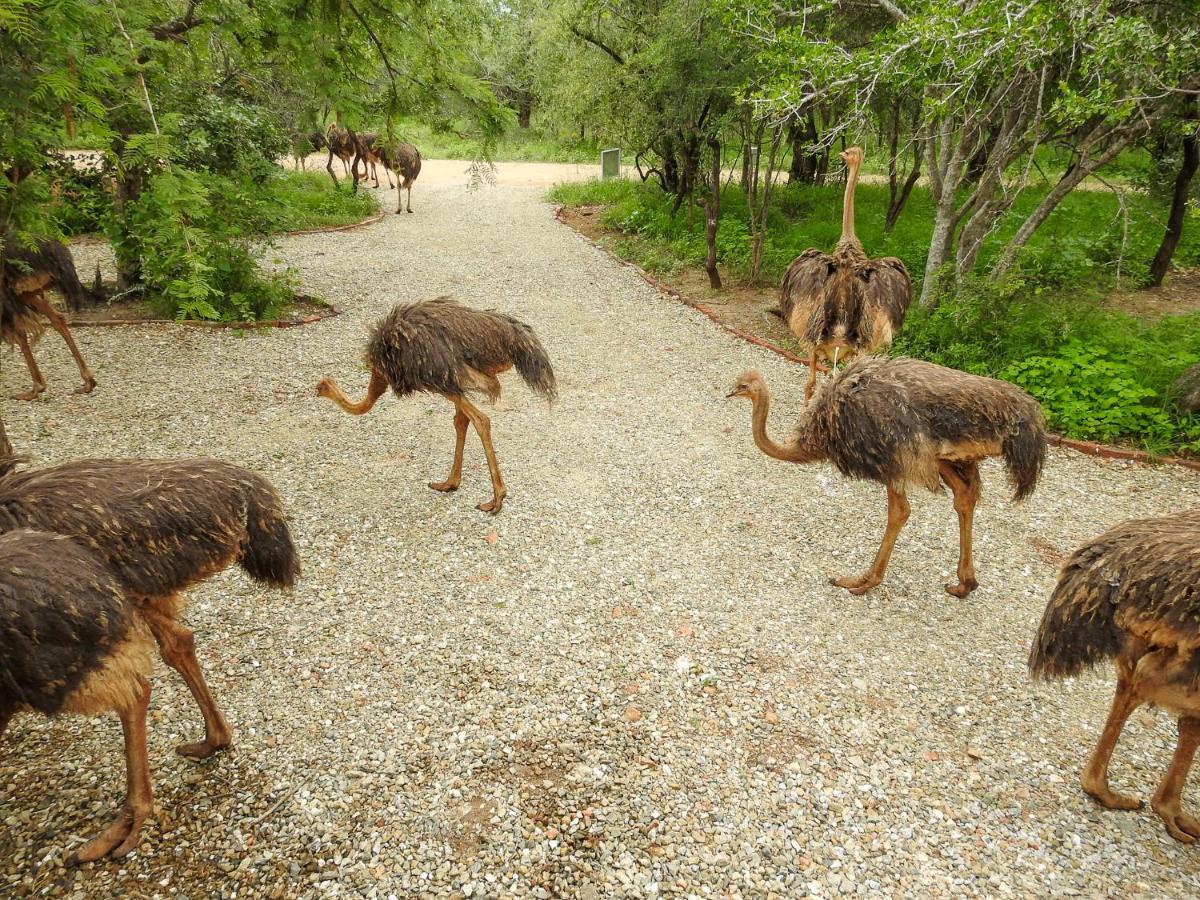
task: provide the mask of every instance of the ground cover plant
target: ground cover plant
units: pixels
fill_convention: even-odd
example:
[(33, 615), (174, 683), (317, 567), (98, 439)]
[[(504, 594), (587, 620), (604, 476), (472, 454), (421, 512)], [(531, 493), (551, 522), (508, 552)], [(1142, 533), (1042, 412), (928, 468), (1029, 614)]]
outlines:
[[(1175, 410), (1170, 389), (1173, 377), (1200, 358), (1200, 311), (1148, 322), (1103, 302), (1116, 285), (1142, 282), (1158, 244), (1163, 205), (1147, 194), (1079, 190), (1071, 194), (1030, 240), (1013, 272), (998, 282), (978, 276), (944, 288), (936, 306), (913, 308), (892, 350), (973, 372), (1014, 381), (1042, 400), (1052, 426), (1071, 437), (1131, 443), (1159, 452), (1200, 453), (1200, 421)], [(705, 231), (681, 212), (671, 216), (672, 198), (656, 185), (616, 180), (558, 185), (550, 194), (551, 200), (570, 206), (602, 206), (601, 221), (614, 235), (611, 246), (618, 254), (665, 278), (705, 265)], [(798, 184), (779, 189), (768, 218), (759, 281), (766, 286), (777, 285), (789, 262), (807, 247), (832, 247), (840, 233), (841, 186)], [(933, 228), (932, 201), (928, 189), (918, 185), (890, 234), (882, 227), (889, 194), (886, 185), (866, 183), (859, 186), (857, 232), (874, 256), (900, 256), (919, 285)], [(717, 240), (721, 263), (740, 284), (752, 278), (753, 250), (745, 195), (736, 184), (726, 188)], [(979, 258), (983, 268), (996, 256), (1037, 194), (1015, 201), (1012, 215), (989, 236)], [(1174, 258), (1180, 266), (1200, 265), (1200, 228), (1187, 228)]]

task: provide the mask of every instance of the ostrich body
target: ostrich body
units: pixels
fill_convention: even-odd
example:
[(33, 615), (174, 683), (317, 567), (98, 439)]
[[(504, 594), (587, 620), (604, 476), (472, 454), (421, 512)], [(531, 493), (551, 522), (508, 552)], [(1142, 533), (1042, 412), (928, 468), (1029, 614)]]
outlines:
[(484, 395), (494, 404), (502, 391), (497, 375), (515, 367), (528, 387), (548, 400), (555, 398), (555, 379), (549, 358), (533, 330), (521, 321), (499, 312), (474, 310), (444, 296), (430, 301), (398, 305), (374, 327), (366, 348), (365, 360), (372, 374), (366, 397), (358, 403), (351, 401), (331, 378), (322, 379), (317, 386), (318, 395), (332, 400), (353, 415), (366, 414), (389, 387), (398, 397), (421, 391), (444, 395), (455, 407), (456, 444), (451, 471), (446, 480), (429, 484), (435, 491), (456, 491), (461, 481), (464, 445), (468, 425), (473, 425), (483, 445), (492, 479), (493, 499), (476, 507), (488, 513), (500, 512), (506, 492), (491, 439), (490, 419), (467, 398), (468, 393)]
[(83, 383), (74, 392), (81, 394), (89, 393), (96, 387), (96, 380), (77, 347), (65, 318), (46, 296), (46, 290), (57, 289), (72, 310), (80, 310), (86, 296), (69, 250), (61, 243), (53, 240), (38, 240), (35, 249), (29, 249), (7, 235), (3, 247), (3, 258), (0, 262), (0, 340), (19, 347), (33, 381), (31, 389), (19, 395), (15, 399), (31, 400), (43, 393), (47, 385), (32, 354), (32, 346), (44, 332), (43, 318), (62, 337), (78, 366)]
[[(397, 172), (398, 192), (397, 215), (403, 210), (399, 191), (403, 190), (407, 191), (407, 212), (412, 213), (411, 204), (411, 194), (412, 186), (421, 171), (422, 159), (419, 150), (411, 143), (400, 141), (381, 143), (376, 149), (377, 156), (387, 171), (391, 170)], [(391, 180), (389, 175), (389, 186), (391, 186)]]
[(863, 157), (862, 149), (853, 146), (840, 154), (848, 168), (844, 200), (842, 235), (831, 255), (810, 247), (791, 263), (782, 282), (778, 313), (796, 337), (810, 348), (809, 377), (805, 392), (806, 401), (811, 399), (816, 381), (817, 365), (820, 359), (831, 360), (871, 352), (889, 345), (903, 321), (912, 297), (911, 279), (902, 261), (894, 257), (869, 259), (854, 231), (854, 194)]
[(749, 398), (754, 406), (752, 422), (755, 444), (770, 457), (796, 463), (831, 461), (843, 475), (882, 483), (888, 492), (887, 526), (873, 565), (861, 575), (831, 579), (831, 583), (861, 595), (882, 581), (893, 547), (910, 511), (905, 491), (915, 485), (937, 492), (943, 483), (952, 490), (960, 537), (957, 583), (945, 587), (953, 596), (964, 597), (978, 586), (972, 556), (973, 513), (982, 489), (977, 463), (988, 457), (1003, 456), (1019, 501), (1033, 492), (1043, 464), (1046, 448), (1043, 415), (1036, 401), (1015, 386), (917, 360), (860, 357), (824, 385), (806, 409), (792, 436), (783, 445), (772, 441), (765, 430), (771, 396), (758, 372), (743, 373), (727, 396)]
[(355, 137), (352, 133), (335, 122), (329, 125), (325, 133), (325, 143), (328, 150), (328, 156), (326, 169), (336, 185), (338, 181), (333, 169), (333, 158), (338, 158), (342, 161), (345, 174), (350, 175), (350, 163), (354, 158), (356, 151)]
[(124, 597), (116, 578), (102, 560), (69, 537), (21, 529), (0, 535), (0, 736), (14, 713), (25, 711), (52, 716), (65, 713), (92, 715), (113, 711), (120, 717), (124, 734), (127, 777), (126, 799), (118, 816), (102, 833), (75, 852), (75, 861), (93, 861), (107, 854), (123, 857), (137, 845), (140, 826), (152, 810), (152, 790), (146, 744), (146, 716), (150, 695), (150, 652), (154, 642), (146, 625)]
[[(381, 160), (377, 134), (370, 132), (360, 132), (351, 136), (357, 143), (357, 156), (363, 160), (363, 177), (364, 183), (369, 173), (373, 179), (374, 187), (379, 188), (380, 186), (377, 174), (377, 167)], [(390, 173), (385, 164), (385, 174), (388, 178), (389, 188), (394, 188)]]
[[(186, 604), (182, 591), (237, 562), (255, 580), (283, 588), (292, 585), (300, 567), (279, 497), (267, 480), (238, 466), (214, 460), (153, 461), (86, 460), (38, 470), (12, 472), (13, 458), (0, 461), (0, 534), (30, 529), (71, 537), (105, 566), (120, 591), (129, 612), (153, 638), (164, 661), (182, 676), (200, 709), (205, 725), (205, 739), (176, 748), (181, 755), (199, 758), (211, 756), (231, 743), (231, 731), (210, 693), (196, 657), (193, 632), (177, 621)], [(141, 819), (133, 819), (125, 837), (89, 844), (89, 859), (102, 856), (135, 837)]]
[(1109, 789), (1108, 764), (1127, 717), (1141, 705), (1152, 702), (1177, 714), (1178, 739), (1173, 758), (1150, 803), (1172, 837), (1189, 844), (1200, 838), (1200, 821), (1181, 812), (1180, 795), (1200, 739), (1200, 586), (1200, 512), (1200, 508), (1166, 517), (1132, 520), (1118, 525), (1077, 549), (1063, 567), (1033, 643), (1029, 663), (1034, 678), (1072, 677), (1108, 658), (1115, 661), (1118, 683), (1108, 719), (1082, 776), (1082, 789), (1108, 809), (1140, 809), (1142, 802)]

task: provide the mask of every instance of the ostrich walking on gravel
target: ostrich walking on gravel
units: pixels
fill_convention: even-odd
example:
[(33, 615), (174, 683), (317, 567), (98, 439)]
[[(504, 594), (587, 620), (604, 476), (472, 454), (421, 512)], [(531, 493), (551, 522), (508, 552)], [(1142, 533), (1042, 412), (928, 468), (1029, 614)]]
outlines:
[[(412, 187), (421, 170), (422, 161), (420, 153), (416, 147), (410, 143), (401, 141), (385, 141), (375, 147), (376, 157), (383, 163), (386, 172), (393, 171), (397, 172), (397, 215), (405, 208), (401, 202), (400, 191), (407, 191), (407, 212), (412, 214), (411, 203), (411, 193)], [(391, 187), (391, 180), (389, 175), (389, 187)]]
[(869, 259), (854, 231), (854, 194), (863, 157), (862, 149), (853, 146), (840, 154), (848, 169), (844, 200), (842, 234), (832, 254), (810, 247), (793, 261), (784, 276), (777, 313), (798, 339), (810, 348), (809, 377), (805, 391), (806, 402), (814, 392), (819, 358), (836, 362), (839, 355), (848, 358), (859, 353), (869, 353), (888, 346), (904, 319), (912, 297), (911, 279), (902, 261), (896, 258)]
[(749, 398), (753, 405), (752, 425), (755, 444), (770, 457), (799, 464), (829, 460), (846, 476), (883, 483), (888, 493), (887, 527), (873, 565), (860, 575), (831, 579), (831, 583), (861, 595), (882, 581), (898, 534), (911, 513), (905, 492), (911, 485), (938, 491), (942, 482), (952, 490), (960, 537), (956, 584), (945, 586), (950, 594), (963, 598), (978, 586), (972, 558), (973, 513), (982, 489), (978, 463), (988, 457), (1003, 456), (1019, 501), (1032, 493), (1041, 472), (1046, 448), (1042, 411), (1034, 399), (1013, 385), (916, 360), (860, 357), (823, 386), (806, 409), (791, 438), (782, 445), (772, 441), (765, 430), (771, 398), (763, 378), (755, 371), (743, 373), (727, 396)]
[(389, 387), (398, 397), (421, 391), (442, 394), (455, 406), (456, 441), (452, 469), (446, 480), (429, 484), (435, 491), (454, 491), (460, 486), (467, 424), (473, 425), (482, 443), (492, 478), (493, 500), (479, 504), (478, 509), (495, 514), (501, 510), (506, 493), (491, 438), (490, 419), (467, 399), (467, 393), (485, 395), (493, 404), (499, 399), (501, 388), (497, 375), (515, 367), (528, 387), (550, 401), (556, 394), (554, 371), (543, 347), (529, 325), (503, 313), (466, 308), (448, 297), (406, 305), (400, 304), (378, 323), (368, 341), (364, 358), (372, 374), (366, 397), (358, 403), (351, 401), (331, 378), (323, 378), (317, 385), (318, 395), (332, 400), (354, 416), (368, 412)]
[(123, 857), (137, 845), (139, 826), (152, 810), (152, 791), (146, 743), (146, 716), (150, 695), (150, 652), (154, 642), (144, 622), (126, 600), (111, 569), (72, 538), (21, 529), (0, 536), (0, 737), (13, 713), (27, 711), (51, 716), (66, 713), (93, 715), (113, 711), (120, 717), (124, 734), (127, 777), (126, 799), (118, 816), (99, 836), (75, 851), (75, 861), (92, 861), (107, 854)]
[[(87, 460), (45, 469), (14, 472), (12, 457), (0, 461), (0, 534), (29, 528), (71, 537), (100, 560), (112, 574), (130, 612), (153, 637), (164, 661), (181, 675), (200, 708), (205, 727), (205, 739), (176, 748), (181, 755), (198, 758), (210, 756), (231, 744), (231, 731), (209, 692), (196, 657), (193, 632), (178, 621), (187, 602), (181, 592), (237, 562), (256, 581), (280, 587), (291, 587), (299, 571), (299, 563), (279, 497), (267, 479), (232, 464), (214, 460), (152, 461)], [(86, 848), (87, 859), (130, 849), (147, 811), (127, 807), (116, 825)]]
[(85, 301), (85, 291), (79, 280), (72, 256), (66, 246), (56, 240), (39, 240), (35, 249), (24, 247), (10, 236), (5, 237), (0, 265), (0, 340), (19, 347), (33, 381), (33, 387), (15, 398), (32, 401), (46, 389), (46, 383), (32, 353), (32, 346), (44, 332), (44, 320), (61, 335), (78, 366), (83, 383), (74, 392), (81, 394), (91, 393), (97, 383), (74, 341), (66, 319), (46, 296), (46, 290), (57, 289), (70, 309), (78, 311)]
[(1174, 515), (1123, 522), (1080, 547), (1064, 565), (1033, 643), (1029, 665), (1034, 678), (1072, 677), (1108, 658), (1116, 661), (1117, 689), (1105, 727), (1082, 776), (1082, 789), (1108, 809), (1140, 809), (1142, 801), (1111, 791), (1108, 781), (1108, 764), (1127, 717), (1142, 704), (1157, 704), (1178, 714), (1178, 739), (1173, 758), (1150, 803), (1172, 837), (1189, 844), (1200, 838), (1200, 820), (1181, 812), (1181, 792), (1200, 739), (1200, 514), (1200, 508)]

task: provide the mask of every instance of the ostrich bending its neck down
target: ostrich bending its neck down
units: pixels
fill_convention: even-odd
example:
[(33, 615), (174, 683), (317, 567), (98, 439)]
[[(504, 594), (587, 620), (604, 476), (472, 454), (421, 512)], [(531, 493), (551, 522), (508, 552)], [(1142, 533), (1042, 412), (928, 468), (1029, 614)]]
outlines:
[(756, 445), (770, 457), (799, 464), (829, 460), (845, 475), (884, 484), (888, 500), (887, 528), (872, 567), (860, 575), (832, 579), (832, 583), (859, 595), (881, 583), (896, 540), (910, 513), (905, 489), (915, 484), (936, 492), (943, 482), (952, 490), (959, 524), (960, 548), (956, 584), (945, 586), (948, 593), (962, 598), (978, 587), (972, 557), (973, 513), (982, 488), (977, 464), (986, 457), (1003, 456), (1019, 501), (1031, 494), (1036, 484), (1045, 456), (1045, 434), (1041, 408), (1028, 394), (1007, 383), (971, 375), (918, 360), (861, 357), (827, 382), (809, 405), (790, 439), (779, 445), (765, 432), (771, 397), (760, 374), (750, 371), (739, 377), (728, 396), (749, 398), (753, 405), (753, 432)]
[(1200, 545), (1200, 508), (1170, 516), (1126, 521), (1077, 549), (1062, 569), (1033, 644), (1029, 664), (1034, 678), (1072, 677), (1108, 658), (1116, 661), (1117, 689), (1107, 721), (1081, 780), (1085, 791), (1108, 809), (1137, 809), (1141, 801), (1112, 791), (1108, 782), (1108, 764), (1127, 717), (1146, 702), (1159, 705), (1178, 714), (1178, 742), (1172, 761), (1151, 801), (1172, 837), (1189, 844), (1200, 838), (1200, 821), (1181, 812), (1180, 795), (1200, 739)]
[(488, 513), (500, 512), (506, 492), (491, 439), (490, 419), (465, 397), (469, 393), (482, 394), (494, 403), (502, 391), (496, 375), (515, 367), (528, 386), (549, 401), (555, 397), (555, 378), (547, 354), (529, 325), (499, 312), (469, 309), (444, 296), (433, 300), (398, 306), (373, 329), (364, 355), (372, 374), (366, 397), (358, 403), (351, 401), (331, 378), (322, 379), (317, 386), (318, 395), (332, 400), (354, 416), (368, 412), (389, 386), (398, 397), (419, 391), (443, 394), (455, 407), (456, 444), (451, 472), (446, 480), (429, 484), (435, 491), (455, 491), (460, 485), (467, 424), (473, 425), (483, 445), (493, 483), (493, 499), (476, 507)]
[(813, 248), (806, 250), (792, 262), (783, 279), (777, 313), (799, 340), (810, 347), (809, 376), (804, 396), (810, 400), (815, 386), (818, 359), (848, 358), (859, 353), (869, 353), (889, 345), (904, 319), (912, 296), (911, 280), (902, 261), (891, 257), (873, 260), (868, 257), (854, 231), (854, 194), (863, 157), (861, 148), (852, 147), (840, 154), (847, 165), (842, 234), (832, 254)]

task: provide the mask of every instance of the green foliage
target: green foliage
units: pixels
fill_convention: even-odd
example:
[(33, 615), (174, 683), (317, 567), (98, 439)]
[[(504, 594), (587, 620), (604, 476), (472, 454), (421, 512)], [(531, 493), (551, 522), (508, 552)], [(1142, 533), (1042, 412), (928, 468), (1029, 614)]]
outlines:
[(325, 172), (277, 172), (263, 185), (270, 199), (270, 231), (275, 232), (296, 231), (351, 224), (362, 221), (378, 212), (379, 205), (373, 194), (367, 190), (353, 193), (334, 185)]
[(270, 233), (358, 221), (377, 210), (375, 199), (365, 192), (356, 196), (335, 188), (324, 173), (271, 173), (265, 182), (248, 175), (226, 176), (182, 170), (160, 173), (124, 217), (124, 228), (111, 230), (117, 251), (142, 260), (142, 277), (151, 303), (160, 313), (176, 317), (243, 321), (276, 317), (290, 299), (295, 286), (290, 272), (263, 271), (256, 262), (258, 246)]
[(178, 163), (188, 168), (226, 175), (253, 172), (263, 173), (290, 149), (288, 137), (282, 125), (267, 107), (206, 92), (188, 103), (178, 120), (175, 157)]
[[(1034, 237), (1018, 275), (997, 283), (980, 277), (965, 280), (933, 309), (912, 308), (892, 350), (979, 374), (1013, 380), (1043, 402), (1053, 427), (1076, 438), (1131, 441), (1156, 451), (1200, 451), (1200, 419), (1180, 417), (1170, 403), (1170, 383), (1183, 369), (1200, 359), (1200, 314), (1167, 318), (1152, 325), (1102, 307), (1098, 299), (1113, 283), (1114, 261), (1124, 243), (1124, 273), (1136, 275), (1154, 253), (1156, 228), (1164, 209), (1145, 197), (1126, 197), (1130, 231), (1126, 234), (1118, 200), (1109, 192), (1079, 191), (1072, 194)], [(561, 184), (550, 191), (551, 200), (571, 206), (603, 204), (603, 223), (627, 236), (614, 250), (660, 275), (703, 264), (705, 250), (700, 216), (690, 232), (683, 213), (670, 216), (670, 198), (654, 186), (622, 180)], [(832, 248), (840, 232), (841, 188), (798, 185), (781, 190), (769, 223), (764, 268), (766, 280), (776, 283), (791, 260), (809, 246)], [(929, 243), (931, 212), (928, 192), (919, 187), (892, 235), (881, 231), (887, 191), (879, 185), (859, 184), (857, 232), (872, 256), (898, 255), (913, 272), (921, 272)], [(727, 189), (718, 239), (721, 264), (742, 277), (750, 270), (750, 244), (744, 195), (735, 187)], [(1200, 228), (1186, 231), (1178, 256), (1183, 262), (1200, 259)], [(989, 248), (998, 248), (1010, 223), (1002, 223)]]
[[(496, 161), (514, 161), (598, 163), (600, 147), (594, 140), (567, 137), (548, 127), (519, 128), (511, 125), (498, 137), (492, 149), (491, 158)], [(460, 129), (460, 123), (445, 123), (436, 127), (416, 119), (404, 119), (395, 124), (395, 134), (415, 144), (425, 158), (470, 159), (478, 153), (478, 142)]]

